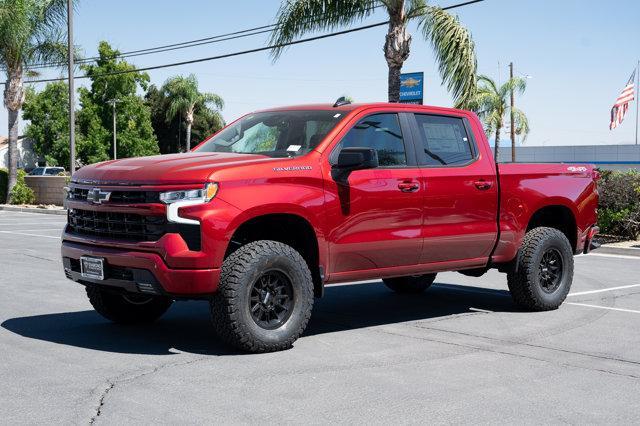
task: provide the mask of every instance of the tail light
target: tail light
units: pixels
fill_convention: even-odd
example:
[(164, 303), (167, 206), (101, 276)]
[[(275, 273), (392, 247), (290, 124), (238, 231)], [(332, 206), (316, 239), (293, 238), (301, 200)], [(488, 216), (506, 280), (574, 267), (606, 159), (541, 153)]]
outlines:
[(597, 182), (598, 181), (601, 179), (601, 175), (600, 173), (597, 169), (593, 169), (592, 172), (592, 180)]

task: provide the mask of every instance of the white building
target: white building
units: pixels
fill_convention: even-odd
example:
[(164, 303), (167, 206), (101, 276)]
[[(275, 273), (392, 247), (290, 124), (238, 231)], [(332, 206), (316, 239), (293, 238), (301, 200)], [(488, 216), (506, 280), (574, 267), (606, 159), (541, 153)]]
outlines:
[[(633, 169), (640, 170), (640, 145), (590, 145), (588, 146), (516, 146), (516, 162), (523, 162), (550, 163), (585, 163), (594, 164), (601, 169), (618, 170), (626, 170)], [(511, 147), (500, 146), (499, 157), (501, 162), (511, 162)]]
[[(33, 149), (33, 141), (24, 137), (19, 137), (18, 142), (18, 150), (19, 154), (18, 163), (18, 168), (32, 169), (38, 165), (38, 158)], [(8, 138), (0, 135), (0, 168), (8, 168)]]

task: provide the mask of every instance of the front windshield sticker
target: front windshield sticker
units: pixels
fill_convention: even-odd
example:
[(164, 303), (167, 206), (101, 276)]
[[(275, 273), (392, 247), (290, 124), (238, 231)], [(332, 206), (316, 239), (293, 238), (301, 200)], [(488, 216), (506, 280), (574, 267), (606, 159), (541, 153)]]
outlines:
[(300, 145), (289, 145), (289, 147), (287, 149), (288, 152), (296, 152), (300, 150), (302, 146)]
[(341, 114), (340, 113), (336, 113), (333, 117), (333, 118), (337, 118), (341, 116)]

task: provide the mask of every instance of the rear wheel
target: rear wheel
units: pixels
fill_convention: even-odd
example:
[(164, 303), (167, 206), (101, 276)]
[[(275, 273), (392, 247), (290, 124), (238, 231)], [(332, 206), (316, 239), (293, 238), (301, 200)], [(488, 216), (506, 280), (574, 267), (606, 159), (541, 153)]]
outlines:
[(129, 324), (153, 322), (165, 313), (171, 305), (172, 300), (166, 297), (145, 295), (132, 293), (123, 294), (111, 292), (95, 285), (88, 285), (86, 288), (87, 295), (91, 304), (98, 313), (107, 319), (116, 323)]
[(310, 317), (313, 304), (313, 285), (310, 271), (304, 258), (290, 246), (276, 241), (262, 240), (247, 244), (233, 253), (224, 261), (218, 290), (211, 302), (211, 317), (216, 332), (223, 340), (239, 349), (250, 352), (269, 352), (290, 348), (295, 340), (302, 334)]
[(556, 229), (545, 227), (539, 227), (528, 231), (525, 237), (519, 253), (516, 269), (507, 275), (508, 284), (512, 297), (517, 304), (528, 310), (537, 311), (543, 311), (557, 309), (565, 299), (571, 287), (573, 275), (573, 254), (570, 242), (563, 233)]
[(388, 288), (398, 293), (415, 294), (423, 292), (430, 287), (436, 278), (436, 274), (434, 272), (433, 274), (429, 274), (383, 279), (383, 281)]

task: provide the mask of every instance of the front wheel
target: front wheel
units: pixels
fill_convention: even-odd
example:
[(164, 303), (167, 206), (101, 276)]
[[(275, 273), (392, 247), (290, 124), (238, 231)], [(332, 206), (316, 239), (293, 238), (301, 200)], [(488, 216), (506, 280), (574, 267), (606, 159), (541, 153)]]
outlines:
[(525, 309), (533, 311), (544, 311), (557, 309), (567, 297), (572, 283), (574, 265), (572, 248), (566, 236), (557, 229), (545, 227), (538, 227), (527, 232), (520, 250), (515, 270), (508, 273), (507, 277), (509, 289), (515, 302)]
[(270, 352), (289, 348), (305, 329), (311, 314), (314, 299), (311, 273), (304, 258), (293, 248), (283, 243), (267, 240), (263, 240), (250, 243), (238, 249), (224, 261), (218, 290), (211, 302), (211, 316), (214, 328), (219, 337), (236, 348), (250, 352)]
[(172, 300), (166, 297), (160, 296), (150, 296), (141, 294), (131, 293), (123, 294), (111, 292), (96, 285), (87, 285), (86, 292), (90, 302), (96, 311), (105, 318), (116, 323), (126, 324), (149, 323), (154, 321), (164, 314), (172, 304)]
[(392, 290), (398, 293), (415, 294), (423, 292), (429, 288), (435, 280), (437, 274), (433, 273), (434, 274), (429, 274), (383, 279), (385, 285)]

